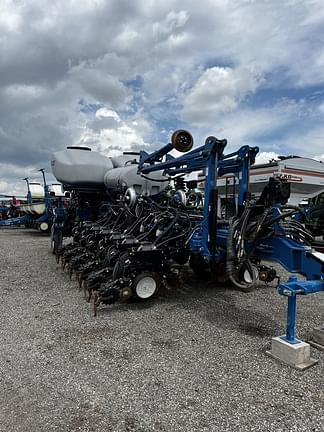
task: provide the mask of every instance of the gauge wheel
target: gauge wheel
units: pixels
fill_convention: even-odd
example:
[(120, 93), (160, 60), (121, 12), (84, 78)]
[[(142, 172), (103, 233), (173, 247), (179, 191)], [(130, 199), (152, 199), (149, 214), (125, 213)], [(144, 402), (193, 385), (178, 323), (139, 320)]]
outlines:
[(153, 272), (145, 272), (138, 275), (134, 280), (132, 288), (135, 298), (141, 300), (147, 300), (151, 298), (156, 295), (161, 285), (161, 280), (158, 274)]

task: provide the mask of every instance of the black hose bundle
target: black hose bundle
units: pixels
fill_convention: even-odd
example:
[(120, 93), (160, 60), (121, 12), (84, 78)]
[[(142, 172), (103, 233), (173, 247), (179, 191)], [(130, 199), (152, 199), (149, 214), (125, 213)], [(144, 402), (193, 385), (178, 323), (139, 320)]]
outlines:
[[(227, 252), (226, 271), (229, 279), (235, 287), (244, 292), (249, 292), (253, 290), (255, 286), (257, 278), (256, 270), (254, 268), (244, 249), (244, 245), (245, 233), (247, 226), (250, 212), (248, 208), (246, 208), (243, 213), (240, 219), (230, 219), (229, 225), (227, 243)], [(250, 280), (243, 279), (246, 277), (246, 273), (247, 271), (250, 278)]]

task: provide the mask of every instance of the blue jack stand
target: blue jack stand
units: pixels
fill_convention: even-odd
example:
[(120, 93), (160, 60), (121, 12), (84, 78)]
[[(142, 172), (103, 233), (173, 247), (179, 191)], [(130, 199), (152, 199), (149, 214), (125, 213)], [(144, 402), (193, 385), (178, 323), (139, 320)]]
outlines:
[(282, 339), (291, 344), (295, 344), (300, 342), (296, 337), (296, 318), (297, 304), (297, 300), (296, 295), (289, 295), (288, 298), (287, 316), (286, 335), (281, 337), (283, 338)]
[(299, 281), (295, 276), (291, 276), (286, 283), (280, 284), (278, 288), (278, 293), (287, 297), (288, 297), (287, 319), (286, 334), (272, 339), (271, 351), (267, 351), (267, 354), (276, 359), (299, 370), (304, 370), (314, 365), (319, 361), (310, 357), (310, 345), (307, 343), (296, 338), (296, 321), (297, 299), (297, 295), (305, 295), (324, 290), (324, 284), (322, 280), (310, 281)]

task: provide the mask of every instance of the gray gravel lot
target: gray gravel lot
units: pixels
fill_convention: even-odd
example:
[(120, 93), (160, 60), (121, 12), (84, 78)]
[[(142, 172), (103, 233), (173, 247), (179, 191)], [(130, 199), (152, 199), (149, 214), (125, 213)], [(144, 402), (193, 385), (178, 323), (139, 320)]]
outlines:
[[(78, 290), (76, 282), (69, 279), (56, 264), (54, 258), (48, 251), (48, 238), (35, 231), (20, 229), (2, 229), (0, 233), (1, 276), (0, 335), (0, 431), (10, 432), (67, 431), (169, 431), (241, 431), (324, 431), (324, 352), (313, 350), (313, 357), (319, 359), (318, 365), (302, 373), (278, 363), (265, 355), (272, 337), (284, 333), (286, 302), (276, 292), (275, 287), (262, 285), (249, 294), (213, 286), (210, 282), (200, 282), (190, 273), (186, 274), (184, 287), (162, 293), (159, 297), (147, 303), (100, 307), (97, 319), (91, 316), (89, 307)], [(298, 305), (298, 335), (306, 341), (313, 327), (324, 323), (324, 295), (317, 294), (301, 298)]]

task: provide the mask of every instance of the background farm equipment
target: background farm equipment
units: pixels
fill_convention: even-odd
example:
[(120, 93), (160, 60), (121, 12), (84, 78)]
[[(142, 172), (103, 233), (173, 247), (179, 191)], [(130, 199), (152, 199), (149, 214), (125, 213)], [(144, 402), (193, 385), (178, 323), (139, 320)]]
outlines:
[[(27, 186), (27, 193), (26, 197), (19, 197), (24, 200), (21, 202), (15, 201), (15, 205), (13, 204), (9, 207), (3, 209), (2, 214), (6, 214), (6, 218), (2, 217), (0, 221), (0, 226), (24, 226), (27, 228), (31, 228), (38, 229), (45, 233), (50, 232), (51, 227), (54, 215), (54, 208), (62, 205), (62, 200), (64, 196), (61, 185), (57, 184), (47, 185), (44, 169), (40, 169), (43, 179), (43, 186), (37, 182), (30, 182), (28, 178), (24, 178)], [(2, 195), (7, 197), (9, 195)]]
[(44, 169), (38, 170), (42, 173), (43, 179), (43, 187), (40, 183), (34, 182), (30, 182), (28, 178), (23, 179), (26, 181), (28, 191), (27, 194), (27, 202), (22, 208), (29, 217), (25, 224), (26, 227), (38, 229), (43, 232), (48, 232), (50, 227), (51, 211), (51, 199), (48, 186), (46, 182), (45, 174)]
[(3, 201), (0, 207), (0, 226), (19, 226), (24, 225), (25, 221), (28, 219), (23, 211), (20, 206), (20, 201), (16, 198), (26, 198), (24, 197), (18, 197), (13, 195), (1, 194), (0, 193), (0, 197), (7, 198), (11, 198), (11, 201)]

